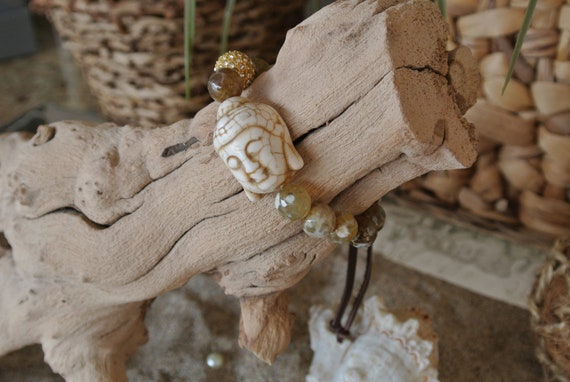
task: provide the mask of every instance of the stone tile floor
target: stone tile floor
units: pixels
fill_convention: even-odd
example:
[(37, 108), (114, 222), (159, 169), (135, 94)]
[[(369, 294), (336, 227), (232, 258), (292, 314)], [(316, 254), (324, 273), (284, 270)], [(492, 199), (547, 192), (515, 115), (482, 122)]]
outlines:
[[(128, 374), (131, 381), (252, 381), (303, 381), (312, 357), (307, 327), (309, 307), (313, 304), (335, 305), (341, 295), (346, 263), (345, 253), (336, 252), (315, 267), (304, 280), (290, 291), (290, 308), (297, 316), (294, 326), (292, 344), (270, 367), (237, 346), (239, 303), (225, 294), (208, 276), (196, 276), (184, 287), (161, 296), (155, 301), (147, 317), (150, 340), (128, 364)], [(542, 369), (534, 357), (528, 314), (525, 310), (478, 295), (430, 276), (422, 274), (378, 256), (368, 295), (379, 294), (389, 307), (421, 307), (431, 315), (440, 338), (440, 381), (445, 382), (520, 382), (543, 381)], [(50, 103), (71, 111), (82, 112), (94, 110), (95, 103), (65, 56), (58, 49), (48, 24), (42, 19), (35, 19), (40, 51), (33, 55), (0, 62), (0, 127), (33, 107)], [(39, 346), (32, 346), (0, 358), (0, 381), (61, 381), (43, 362), (43, 354)], [(221, 369), (211, 370), (205, 365), (205, 357), (212, 351), (221, 351), (226, 361)]]

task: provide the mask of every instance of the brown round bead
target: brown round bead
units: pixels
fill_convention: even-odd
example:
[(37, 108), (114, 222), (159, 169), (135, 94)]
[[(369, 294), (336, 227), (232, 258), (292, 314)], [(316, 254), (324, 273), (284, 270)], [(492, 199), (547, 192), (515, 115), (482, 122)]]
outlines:
[(240, 95), (243, 90), (243, 82), (240, 76), (235, 70), (227, 68), (222, 68), (212, 73), (209, 78), (208, 83), (208, 90), (212, 98), (218, 102), (222, 102), (229, 98)]
[(371, 216), (364, 214), (355, 216), (358, 224), (358, 232), (356, 236), (351, 243), (354, 247), (359, 248), (366, 248), (371, 246), (374, 242), (377, 236), (378, 232), (377, 226)]
[(381, 205), (377, 202), (376, 202), (372, 204), (372, 206), (367, 209), (363, 214), (364, 214), (371, 218), (374, 223), (376, 227), (377, 231), (380, 231), (384, 226), (386, 218), (386, 214), (385, 211)]
[(253, 65), (254, 63), (255, 75), (256, 77), (260, 75), (262, 73), (270, 69), (272, 67), (271, 66), (268, 62), (261, 58), (257, 57), (253, 57), (252, 59)]
[(386, 216), (384, 210), (377, 201), (364, 212), (356, 217), (358, 224), (358, 234), (352, 241), (352, 245), (358, 248), (370, 247), (374, 242), (377, 236), (379, 230), (383, 228)]

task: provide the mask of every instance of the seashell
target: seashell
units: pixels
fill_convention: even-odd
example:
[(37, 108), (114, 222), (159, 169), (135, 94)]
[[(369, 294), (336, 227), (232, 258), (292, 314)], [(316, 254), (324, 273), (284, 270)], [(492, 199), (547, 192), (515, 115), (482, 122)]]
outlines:
[(545, 81), (537, 81), (531, 85), (532, 93), (535, 100), (537, 110), (542, 114), (548, 116), (570, 109), (570, 85), (567, 84), (553, 83)]
[[(521, 57), (521, 58), (515, 62), (514, 68), (514, 72), (519, 81), (525, 84), (529, 84), (535, 80), (535, 72), (534, 65), (533, 61), (536, 61), (536, 58), (528, 57)], [(504, 52), (509, 58), (513, 54), (514, 50), (514, 46), (511, 40), (508, 37), (504, 36), (493, 39), (493, 44), (497, 50)]]
[(449, 0), (447, 3), (447, 11), (449, 15), (454, 16), (460, 16), (476, 12), (477, 8), (478, 2), (477, 0)]
[(570, 110), (550, 116), (545, 122), (545, 126), (548, 131), (555, 134), (566, 135), (570, 135)]
[(558, 8), (554, 7), (555, 8), (536, 8), (531, 21), (531, 28), (540, 29), (554, 29), (557, 27), (559, 19), (559, 12)]
[(329, 329), (329, 323), (333, 318), (333, 312), (329, 309), (312, 306), (309, 326), (311, 341), (311, 347), (315, 353), (306, 382), (319, 382), (323, 381), (338, 382), (438, 382), (438, 373), (437, 336), (431, 327), (431, 323), (427, 316), (417, 311), (407, 312), (401, 316), (387, 310), (378, 296), (373, 296), (366, 301), (360, 316), (351, 329), (354, 336), (350, 339), (345, 339), (342, 343), (338, 343), (336, 337)]
[(477, 169), (470, 182), (470, 188), (486, 202), (494, 202), (500, 199), (503, 195), (503, 188), (502, 181), (499, 169), (495, 163), (490, 165), (482, 166), (480, 161)]
[(501, 77), (495, 77), (484, 80), (483, 84), (483, 91), (489, 101), (493, 104), (509, 111), (516, 112), (531, 108), (534, 106), (530, 91), (526, 85), (512, 78), (504, 92), (502, 90), (505, 79)]
[(277, 190), (294, 176), (295, 172), (304, 166), (303, 160), (293, 145), (287, 126), (277, 111), (267, 104), (255, 103), (243, 97), (232, 97), (223, 102), (218, 109), (213, 143), (215, 149), (234, 176), (239, 181), (250, 200), (255, 201), (259, 199), (262, 194), (270, 193)]
[(563, 5), (560, 9), (559, 20), (558, 27), (563, 30), (570, 30), (570, 5)]
[(561, 162), (570, 163), (570, 136), (567, 136), (554, 133), (545, 128), (541, 126), (539, 129), (538, 144), (548, 155), (553, 156), (556, 160)]
[[(553, 157), (549, 155), (545, 155), (542, 164), (542, 170), (544, 174), (546, 181), (553, 185), (563, 188), (570, 188), (570, 162), (566, 161), (560, 161)], [(568, 223), (570, 224), (570, 220)]]
[(509, 64), (508, 59), (505, 53), (500, 51), (489, 54), (483, 58), (480, 63), (480, 71), (483, 78), (489, 78), (497, 76), (504, 78), (508, 72), (508, 68)]
[(556, 59), (562, 61), (566, 61), (570, 59), (570, 30), (561, 30), (559, 41), (558, 49), (556, 57)]
[(535, 230), (559, 237), (570, 236), (570, 227), (568, 223), (570, 220), (570, 204), (564, 201), (553, 199), (544, 198), (530, 191), (526, 191), (521, 194), (519, 201), (520, 206), (519, 211), (519, 217), (523, 224)]
[(552, 58), (542, 57), (538, 59), (536, 70), (536, 81), (549, 81), (554, 82), (554, 70)]
[[(565, 0), (539, 0), (536, 5), (536, 9), (548, 9), (559, 8), (564, 1)], [(518, 8), (522, 8), (526, 9), (528, 5), (528, 1), (526, 0), (511, 0), (510, 5), (512, 7)]]
[(447, 171), (435, 171), (429, 173), (425, 178), (423, 186), (428, 190), (432, 191), (440, 200), (450, 204), (455, 204), (457, 201), (457, 194), (462, 187), (469, 182), (470, 173), (459, 173)]
[(470, 37), (466, 36), (462, 36), (460, 39), (460, 43), (470, 49), (473, 56), (476, 60), (479, 60), (486, 56), (490, 52), (491, 48), (489, 39), (485, 38)]
[(523, 42), (521, 50), (521, 54), (527, 58), (530, 57), (552, 57), (556, 54), (559, 38), (558, 31), (551, 29), (536, 29), (530, 28), (527, 33)]
[(528, 190), (534, 192), (540, 192), (544, 186), (545, 180), (543, 174), (535, 168), (530, 160), (520, 159), (514, 159), (508, 160), (500, 159), (498, 165), (503, 175), (510, 184), (519, 190)]
[(509, 35), (516, 33), (520, 29), (524, 16), (524, 10), (513, 8), (495, 8), (464, 16), (459, 17), (457, 23), (457, 27), (460, 34), (465, 37), (478, 37), (491, 38)]
[(517, 159), (532, 159), (539, 158), (543, 155), (543, 151), (540, 147), (536, 145), (520, 146), (509, 145), (505, 145), (501, 147), (499, 155), (499, 160), (502, 161)]
[(492, 210), (492, 204), (486, 201), (478, 194), (475, 191), (468, 187), (464, 187), (459, 191), (458, 198), (459, 204), (464, 208), (468, 210), (473, 212), (482, 211), (487, 211)]
[(480, 99), (465, 115), (467, 119), (476, 126), (477, 135), (510, 145), (524, 146), (534, 143), (536, 136), (534, 120), (525, 119), (515, 114), (509, 112), (484, 100)]
[(558, 60), (554, 61), (554, 75), (558, 83), (559, 82), (566, 83), (570, 83), (570, 62), (566, 61), (563, 61)]

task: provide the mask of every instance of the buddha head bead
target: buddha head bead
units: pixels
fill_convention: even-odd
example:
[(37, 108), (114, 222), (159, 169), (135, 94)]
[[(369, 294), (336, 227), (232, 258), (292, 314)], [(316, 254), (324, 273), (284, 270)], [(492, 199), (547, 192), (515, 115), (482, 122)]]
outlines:
[(243, 187), (250, 201), (256, 201), (264, 194), (276, 191), (293, 177), (296, 171), (302, 168), (304, 164), (303, 160), (293, 145), (287, 126), (275, 109), (268, 105), (252, 102), (242, 97), (232, 97), (223, 102), (218, 108), (217, 119), (213, 142), (214, 148), (235, 177)]

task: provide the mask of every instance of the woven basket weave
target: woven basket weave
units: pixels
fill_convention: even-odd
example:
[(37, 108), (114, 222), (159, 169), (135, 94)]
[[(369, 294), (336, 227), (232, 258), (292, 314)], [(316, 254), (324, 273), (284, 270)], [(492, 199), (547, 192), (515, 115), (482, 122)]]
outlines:
[(531, 320), (531, 328), (535, 338), (536, 346), (535, 351), (538, 359), (545, 367), (546, 374), (544, 381), (551, 381), (570, 382), (570, 237), (557, 241), (554, 247), (553, 254), (545, 263), (539, 273), (529, 297), (529, 308)]
[(477, 103), (465, 116), (475, 124), (479, 140), (479, 157), (472, 169), (431, 173), (404, 186), (400, 192), (406, 196), (430, 204), (467, 210), (479, 224), (483, 220), (490, 223), (491, 228), (508, 225), (516, 230), (522, 227), (554, 237), (570, 235), (570, 2), (559, 0), (539, 0), (530, 28), (522, 47), (522, 57), (518, 60), (513, 79), (503, 96), (501, 92), (517, 32), (521, 26), (528, 0), (448, 0), (448, 14), (451, 33), (450, 48), (459, 43), (469, 47), (480, 64), (481, 86)]
[[(89, 86), (96, 96), (103, 113), (114, 122), (121, 124), (131, 123), (140, 126), (152, 126), (168, 124), (192, 115), (210, 101), (206, 87), (208, 77), (218, 56), (225, 0), (197, 0), (196, 34), (191, 73), (191, 100), (185, 99), (183, 40), (183, 0), (34, 0), (32, 6), (38, 10), (45, 10), (62, 39), (84, 71)], [(252, 56), (261, 57), (270, 62), (274, 59), (285, 38), (286, 31), (302, 19), (304, 2), (300, 0), (239, 0), (235, 5), (229, 37), (229, 48), (241, 50)]]

